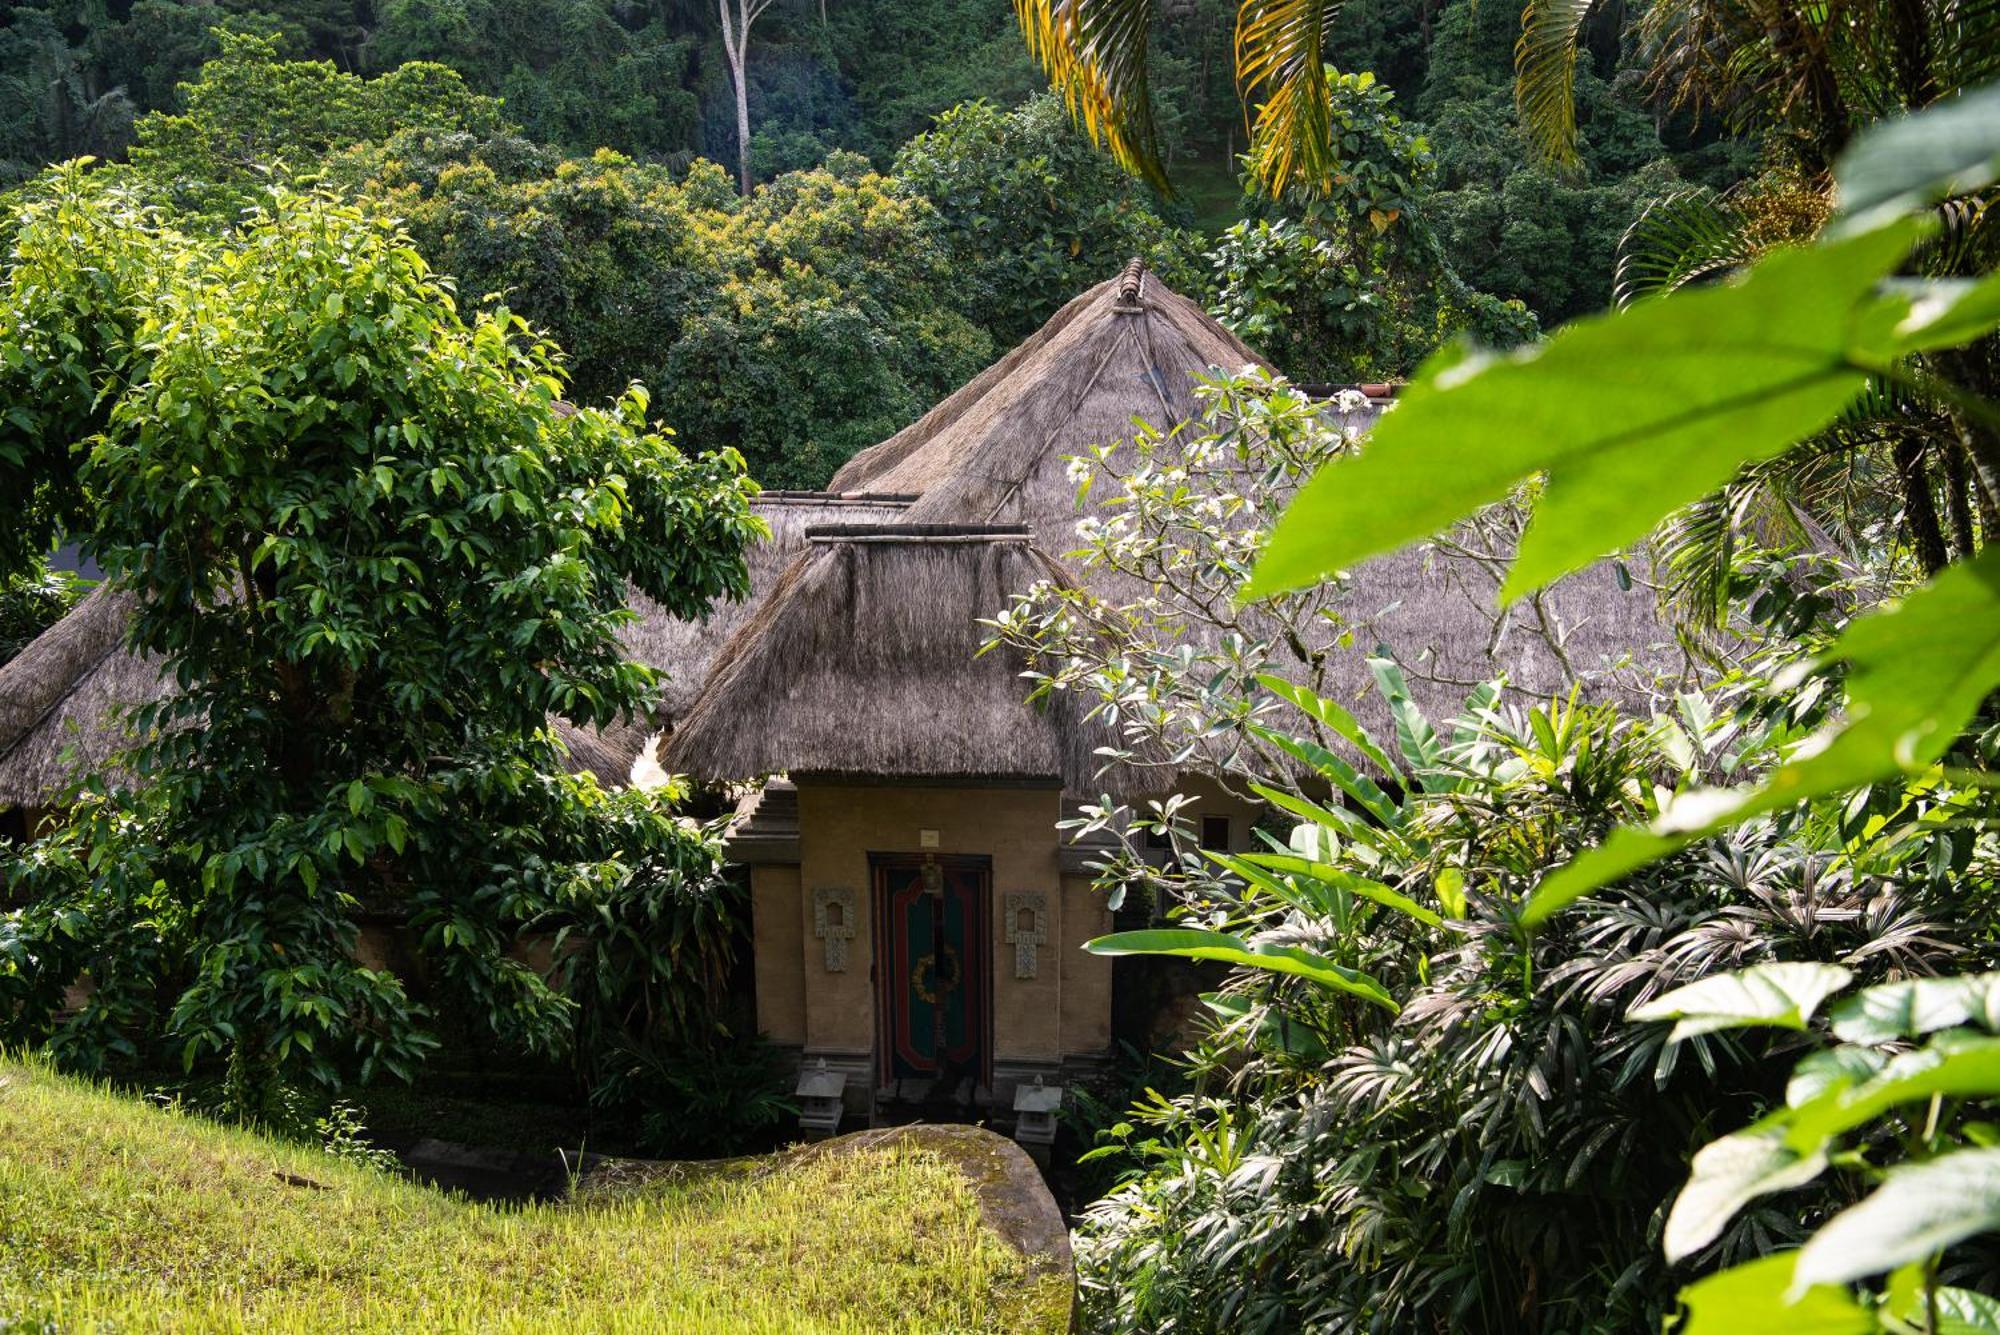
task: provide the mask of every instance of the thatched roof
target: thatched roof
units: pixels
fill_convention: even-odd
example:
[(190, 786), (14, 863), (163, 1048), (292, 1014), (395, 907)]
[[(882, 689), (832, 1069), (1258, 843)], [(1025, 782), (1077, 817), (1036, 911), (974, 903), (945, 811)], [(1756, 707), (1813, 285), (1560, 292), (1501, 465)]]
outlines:
[(134, 654), (124, 646), (132, 604), (131, 596), (101, 586), (0, 669), (0, 805), (41, 806), (76, 778), (102, 768), (128, 740), (113, 720), (126, 707), (146, 703), (167, 688), (156, 661)]
[[(134, 597), (102, 585), (0, 669), (0, 806), (43, 807), (77, 778), (106, 771), (133, 740), (122, 721), (130, 710), (164, 695), (174, 687), (154, 658), (136, 653), (125, 644)], [(623, 785), (646, 739), (648, 728), (638, 721), (602, 730), (579, 728), (560, 718), (550, 723), (567, 750), (570, 772), (590, 772), (609, 785)]]
[(1019, 658), (1003, 651), (977, 656), (983, 636), (978, 621), (1006, 606), (1008, 594), (1040, 579), (1075, 580), (1016, 525), (819, 526), (806, 531), (807, 550), (721, 652), (696, 706), (667, 742), (664, 768), (710, 780), (751, 778), (771, 774), (863, 775), (904, 779), (1047, 779), (1085, 791), (1099, 790), (1095, 749), (1115, 738), (1062, 695), (1039, 711), (1024, 705)]
[[(1212, 370), (1270, 366), (1201, 308), (1132, 261), (1119, 275), (1073, 300), (1030, 338), (910, 427), (856, 457), (833, 478), (833, 489), (864, 486), (923, 493), (902, 517), (908, 523), (1024, 524), (1045, 550), (1063, 556), (1076, 546), (1076, 525), (1108, 499), (1099, 491), (1079, 510), (1068, 460), (1094, 446), (1131, 438), (1137, 419), (1166, 431), (1200, 413), (1192, 377)], [(1374, 728), (1392, 726), (1364, 659), (1382, 643), (1408, 668), (1414, 696), (1436, 718), (1455, 712), (1471, 685), (1503, 673), (1523, 695), (1542, 696), (1563, 688), (1576, 672), (1602, 671), (1599, 692), (1629, 705), (1641, 704), (1655, 674), (1680, 672), (1684, 660), (1643, 579), (1622, 583), (1610, 561), (1562, 581), (1537, 601), (1499, 613), (1494, 607), (1495, 565), (1433, 546), (1384, 557), (1356, 570), (1337, 607), (1345, 625), (1327, 624), (1324, 647), (1332, 653), (1332, 688)], [(1101, 595), (1121, 602), (1149, 591), (1086, 568), (1083, 575)], [(1490, 555), (1511, 556), (1509, 540), (1491, 525), (1461, 546)], [(1346, 426), (1364, 431), (1380, 410), (1379, 402), (1347, 412), (1328, 405)], [(1351, 649), (1333, 645), (1348, 631)]]
[(629, 657), (663, 673), (659, 723), (669, 728), (689, 710), (708, 675), (711, 660), (731, 634), (746, 622), (805, 545), (805, 531), (813, 525), (894, 522), (915, 497), (868, 493), (845, 495), (809, 492), (767, 491), (754, 498), (753, 509), (770, 527), (770, 536), (751, 545), (745, 554), (751, 591), (743, 601), (717, 601), (704, 621), (678, 621), (637, 589), (628, 590), (629, 604), (639, 616), (620, 635)]
[(1123, 272), (1071, 301), (1028, 339), (906, 429), (853, 457), (830, 482), (832, 492), (866, 489), (922, 494), (907, 516), (909, 522), (1028, 523), (1040, 532), (1043, 516), (1073, 515), (1075, 487), (1067, 481), (1064, 459), (1090, 445), (1130, 436), (1135, 416), (1167, 429), (1197, 411), (1191, 376), (1219, 367), (1234, 370), (1269, 365), (1196, 304), (1160, 284), (1134, 259)]

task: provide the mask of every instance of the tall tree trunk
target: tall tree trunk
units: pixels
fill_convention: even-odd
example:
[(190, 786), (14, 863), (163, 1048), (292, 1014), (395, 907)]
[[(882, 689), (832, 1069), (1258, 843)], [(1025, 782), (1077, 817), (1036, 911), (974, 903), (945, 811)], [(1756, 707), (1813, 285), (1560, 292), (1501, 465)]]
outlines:
[(1907, 434), (1894, 445), (1894, 462), (1902, 484), (1905, 518), (1917, 558), (1926, 576), (1937, 574), (1949, 562), (1924, 459), (1923, 441), (1913, 434)]
[(771, 4), (773, 0), (717, 0), (725, 52), (730, 68), (734, 92), (738, 140), (739, 191), (746, 199), (752, 190), (746, 70), (747, 54), (751, 29), (756, 20)]
[(1941, 442), (1941, 452), (1946, 483), (1946, 503), (1956, 560), (1968, 559), (1977, 553), (1971, 507), (1972, 484), (1967, 469), (1966, 456), (1956, 441)]

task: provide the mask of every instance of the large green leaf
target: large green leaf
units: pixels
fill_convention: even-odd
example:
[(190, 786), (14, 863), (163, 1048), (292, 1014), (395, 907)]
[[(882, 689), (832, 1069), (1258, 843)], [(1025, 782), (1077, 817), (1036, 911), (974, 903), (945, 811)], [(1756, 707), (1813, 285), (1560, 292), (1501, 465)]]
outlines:
[(1256, 1018), (1252, 1037), (1257, 1043), (1271, 1047), (1297, 1059), (1317, 1063), (1326, 1060), (1328, 1053), (1325, 1043), (1312, 1029), (1288, 1018), (1283, 1012), (1242, 996), (1212, 992), (1201, 994), (1201, 1002), (1228, 1024), (1243, 1025)]
[(1679, 1295), (1690, 1311), (1678, 1335), (1867, 1335), (1880, 1329), (1874, 1317), (1860, 1306), (1849, 1291), (1839, 1286), (1816, 1286), (1794, 1299), (1789, 1295), (1797, 1253), (1780, 1253), (1725, 1270), (1684, 1288)]
[(1399, 784), (1404, 780), (1400, 769), (1352, 713), (1338, 703), (1273, 674), (1257, 676), (1258, 684), (1329, 728), (1348, 741), (1385, 777)]
[(1842, 1045), (1808, 1054), (1794, 1066), (1786, 1085), (1785, 1100), (1788, 1107), (1797, 1108), (1816, 1101), (1837, 1087), (1851, 1087), (1877, 1076), (1890, 1059), (1889, 1055), (1872, 1048)]
[(1879, 1043), (1908, 1038), (1971, 1023), (1991, 1032), (2000, 1032), (2000, 972), (1969, 976), (1915, 979), (1877, 985), (1841, 1001), (1831, 1013), (1835, 1035), (1847, 1043)]
[(1252, 886), (1259, 888), (1279, 901), (1306, 915), (1321, 918), (1334, 916), (1339, 906), (1327, 886), (1315, 880), (1279, 877), (1247, 861), (1243, 857), (1204, 849), (1204, 856)]
[(1922, 1259), (1968, 1237), (2000, 1227), (2000, 1149), (1968, 1149), (1927, 1161), (1892, 1168), (1877, 1191), (1824, 1224), (1799, 1252), (1793, 1276), (1794, 1291), (1815, 1284), (1842, 1284)]
[[(1367, 664), (1395, 722), (1399, 749), (1412, 769), (1418, 785), (1427, 791), (1436, 791), (1440, 786), (1437, 775), (1442, 759), (1442, 752), (1434, 729), (1410, 694), (1402, 669), (1385, 647), (1379, 647), (1377, 653), (1366, 658)], [(1443, 787), (1454, 786), (1448, 782)]]
[(1940, 279), (1896, 284), (1897, 289), (1910, 301), (1908, 314), (1888, 331), (1893, 351), (1906, 354), (1959, 346), (1983, 335), (2000, 322), (2000, 271), (1978, 279)]
[(1245, 854), (1243, 860), (1279, 873), (1312, 879), (1406, 914), (1428, 925), (1435, 926), (1442, 922), (1438, 914), (1384, 883), (1360, 876), (1333, 865), (1296, 856), (1280, 854)]
[(1835, 168), (1839, 208), (1854, 228), (1872, 226), (1877, 220), (1920, 207), (1942, 197), (1976, 190), (1993, 181), (2000, 172), (2000, 85), (1989, 85), (1907, 117), (1881, 124), (1855, 140)]
[(1937, 1293), (1939, 1324), (1937, 1335), (2000, 1335), (2000, 1300), (1961, 1288), (1943, 1287)]
[(1092, 953), (1109, 956), (1132, 955), (1160, 955), (1221, 962), (1262, 971), (1296, 976), (1364, 999), (1394, 1012), (1400, 1008), (1378, 980), (1299, 947), (1263, 946), (1253, 948), (1239, 938), (1222, 933), (1195, 929), (1154, 929), (1111, 934), (1088, 942), (1085, 948)]
[(1769, 1124), (1783, 1127), (1787, 1143), (1799, 1153), (1812, 1153), (1835, 1137), (1871, 1121), (1892, 1108), (1942, 1095), (1949, 1097), (1989, 1097), (2000, 1094), (2000, 1038), (1949, 1031), (1937, 1036), (1923, 1049), (1894, 1056), (1873, 1077), (1853, 1082), (1836, 1081), (1816, 1097), (1767, 1120)]
[(1851, 789), (1928, 766), (1940, 758), (1973, 717), (1981, 701), (2000, 684), (2000, 547), (1989, 547), (1971, 560), (1954, 565), (1900, 602), (1856, 619), (1831, 647), (1828, 657), (1849, 662), (1846, 717), (1820, 734), (1762, 784), (1750, 789), (1697, 790), (1678, 797), (1649, 827), (1618, 829), (1602, 844), (1554, 873), (1536, 890), (1523, 916), (1530, 925), (1540, 923), (1578, 898), (1658, 858), (1734, 824), (1811, 798)]
[(1360, 455), (1326, 465), (1298, 495), (1274, 531), (1244, 594), (1255, 598), (1295, 588), (1435, 532), (1505, 496), (1529, 476), (1545, 471), (1549, 481), (1508, 578), (1504, 596), (1515, 597), (1643, 536), (1666, 514), (1713, 491), (1749, 461), (1772, 456), (1829, 423), (1864, 388), (1868, 369), (1856, 353), (1880, 342), (1881, 317), (1871, 313), (1875, 285), (1903, 259), (1921, 228), (1904, 220), (1840, 242), (1774, 253), (1736, 282), (1636, 303), (1627, 311), (1576, 321), (1537, 346), (1503, 356), (1449, 350), (1432, 360), (1393, 411), (1381, 418)]
[(1690, 1179), (1676, 1198), (1665, 1227), (1663, 1243), (1668, 1262), (1679, 1261), (1713, 1241), (1745, 1204), (1765, 1194), (1801, 1186), (1817, 1178), (1829, 1161), (1824, 1147), (1803, 1155), (1787, 1145), (1781, 1128), (1762, 1128), (1726, 1136), (1703, 1147), (1692, 1159)]
[(1705, 978), (1630, 1009), (1626, 1018), (1636, 1021), (1678, 1021), (1670, 1036), (1672, 1042), (1724, 1029), (1761, 1026), (1803, 1030), (1822, 1002), (1853, 980), (1851, 971), (1841, 966), (1806, 962), (1782, 962), (1759, 965), (1740, 972)]

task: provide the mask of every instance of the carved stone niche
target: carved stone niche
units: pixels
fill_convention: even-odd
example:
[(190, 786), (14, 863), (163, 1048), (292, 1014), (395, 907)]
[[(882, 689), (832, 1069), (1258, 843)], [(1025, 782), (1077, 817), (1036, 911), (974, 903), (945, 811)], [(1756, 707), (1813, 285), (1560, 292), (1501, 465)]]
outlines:
[(816, 888), (813, 892), (814, 935), (823, 941), (825, 969), (830, 972), (845, 972), (848, 964), (848, 942), (855, 937), (857, 929), (856, 893), (850, 888)]
[(1047, 895), (1042, 892), (1017, 891), (1007, 893), (1004, 898), (1004, 940), (1015, 947), (1015, 978), (1032, 979), (1038, 977), (1038, 947), (1049, 940)]

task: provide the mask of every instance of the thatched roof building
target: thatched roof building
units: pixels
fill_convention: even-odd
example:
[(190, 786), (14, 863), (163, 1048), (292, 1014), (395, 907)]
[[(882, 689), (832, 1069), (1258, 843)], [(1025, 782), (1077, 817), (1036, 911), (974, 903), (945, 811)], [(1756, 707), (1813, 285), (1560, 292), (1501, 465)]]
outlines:
[[(902, 515), (909, 524), (1026, 524), (1044, 550), (1061, 555), (1075, 547), (1076, 525), (1108, 499), (1095, 492), (1080, 511), (1068, 460), (1094, 446), (1131, 437), (1141, 418), (1165, 432), (1200, 415), (1193, 378), (1216, 369), (1272, 368), (1197, 304), (1167, 287), (1135, 260), (1117, 276), (1074, 299), (1017, 348), (902, 432), (854, 457), (832, 480), (833, 491), (865, 487), (920, 494)], [(1676, 634), (1661, 617), (1641, 560), (1636, 580), (1607, 560), (1502, 613), (1494, 599), (1513, 540), (1506, 523), (1462, 528), (1454, 541), (1395, 553), (1353, 571), (1318, 650), (1345, 634), (1354, 648), (1332, 650), (1332, 690), (1375, 728), (1393, 726), (1366, 664), (1366, 654), (1383, 644), (1406, 666), (1418, 703), (1438, 717), (1455, 712), (1472, 686), (1502, 674), (1523, 698), (1544, 698), (1584, 675), (1600, 693), (1632, 706), (1643, 705), (1657, 679), (1685, 669)], [(1102, 595), (1121, 602), (1149, 592), (1087, 568), (1080, 573)], [(1369, 408), (1342, 414), (1343, 424), (1364, 431), (1385, 404), (1378, 398)]]
[(699, 701), (670, 737), (662, 763), (668, 771), (718, 777), (781, 773), (919, 780), (1056, 779), (1085, 792), (1097, 786), (1095, 748), (1117, 740), (1109, 728), (1084, 720), (1074, 700), (1060, 696), (1038, 711), (1024, 706), (1019, 657), (1001, 651), (981, 656), (982, 618), (1005, 606), (1009, 594), (1043, 578), (1073, 583), (1073, 575), (1035, 546), (1022, 526), (900, 525), (820, 525), (803, 530), (804, 552), (718, 656)]
[(836, 473), (828, 488), (835, 492), (866, 490), (921, 494), (911, 522), (940, 522), (944, 512), (963, 523), (1033, 522), (1031, 517), (1073, 508), (1074, 490), (1058, 475), (1055, 495), (1043, 493), (1041, 460), (1077, 452), (1088, 444), (1128, 437), (1136, 415), (1164, 429), (1189, 418), (1197, 409), (1191, 377), (1219, 368), (1269, 365), (1193, 302), (1157, 283), (1135, 259), (1122, 272), (1073, 299), (1024, 342), (898, 434), (856, 455)]
[[(174, 688), (156, 658), (135, 652), (126, 644), (134, 596), (100, 585), (67, 615), (0, 668), (0, 807), (44, 808), (76, 779), (113, 769), (118, 754), (134, 742), (125, 722), (131, 710), (164, 696)], [(581, 728), (559, 718), (550, 722), (567, 751), (570, 772), (589, 772), (611, 786), (624, 784), (650, 730), (643, 719), (601, 730)]]

